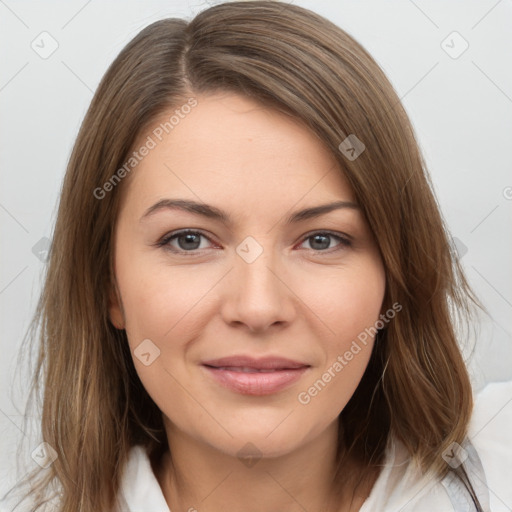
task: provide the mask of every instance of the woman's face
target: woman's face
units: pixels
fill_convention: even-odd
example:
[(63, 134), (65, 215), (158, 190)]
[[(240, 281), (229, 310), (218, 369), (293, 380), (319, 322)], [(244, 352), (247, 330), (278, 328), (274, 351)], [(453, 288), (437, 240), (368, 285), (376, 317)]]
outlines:
[(234, 455), (249, 442), (264, 456), (276, 456), (295, 451), (331, 428), (358, 385), (369, 360), (374, 340), (368, 333), (380, 316), (386, 280), (379, 252), (353, 194), (331, 154), (309, 130), (290, 117), (233, 93), (197, 96), (197, 104), (166, 133), (161, 127), (174, 112), (165, 113), (139, 141), (150, 148), (128, 178), (116, 227), (115, 269), (119, 298), (112, 297), (110, 315), (115, 326), (126, 329), (134, 363), (142, 383), (163, 414), (169, 432), (181, 432), (224, 453)]

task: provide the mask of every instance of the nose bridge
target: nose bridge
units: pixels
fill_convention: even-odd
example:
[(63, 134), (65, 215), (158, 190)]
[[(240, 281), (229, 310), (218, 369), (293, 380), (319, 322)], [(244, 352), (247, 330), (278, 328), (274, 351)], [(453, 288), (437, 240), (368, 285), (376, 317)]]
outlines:
[(248, 261), (241, 257), (237, 258), (236, 269), (237, 276), (240, 281), (241, 291), (253, 296), (265, 296), (267, 301), (276, 298), (280, 295), (280, 283), (276, 276), (276, 259), (272, 252), (272, 248), (268, 248), (252, 261)]
[(232, 288), (228, 298), (227, 319), (246, 324), (252, 331), (264, 329), (276, 323), (291, 321), (293, 310), (289, 295), (289, 291), (280, 278), (278, 269), (282, 266), (273, 247), (271, 238), (267, 238), (265, 242), (259, 241), (252, 237), (248, 237), (237, 246), (232, 279)]

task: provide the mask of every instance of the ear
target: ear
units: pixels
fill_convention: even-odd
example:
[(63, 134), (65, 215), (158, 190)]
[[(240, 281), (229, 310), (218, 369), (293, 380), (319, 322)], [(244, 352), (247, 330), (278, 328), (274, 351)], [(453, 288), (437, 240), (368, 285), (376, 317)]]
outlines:
[(121, 300), (119, 290), (115, 281), (111, 288), (111, 291), (109, 297), (109, 318), (111, 322), (116, 328), (121, 330), (125, 328), (125, 324), (124, 311)]

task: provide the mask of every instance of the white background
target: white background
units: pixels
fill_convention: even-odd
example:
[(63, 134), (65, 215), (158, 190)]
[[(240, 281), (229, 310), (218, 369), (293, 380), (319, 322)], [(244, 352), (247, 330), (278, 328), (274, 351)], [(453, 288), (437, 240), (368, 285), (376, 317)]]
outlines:
[[(371, 1), (293, 1), (334, 21), (363, 44), (387, 73), (409, 113), (431, 173), (444, 216), (457, 243), (468, 278), (489, 313), (481, 319), (471, 371), (476, 390), (491, 381), (512, 379), (512, 349), (511, 328), (512, 306), (512, 79), (512, 4), (508, 0), (462, 1), (393, 0), (389, 2)], [(149, 23), (165, 17), (190, 17), (217, 1), (72, 1), (20, 2), (0, 0), (0, 109), (0, 220), (2, 243), (0, 270), (1, 336), (0, 379), (0, 493), (15, 481), (14, 464), (15, 445), (23, 436), (21, 419), (27, 375), (14, 381), (16, 357), (39, 293), (43, 264), (32, 249), (44, 237), (50, 238), (63, 174), (78, 128), (101, 76), (124, 45)], [(51, 50), (52, 39), (59, 46), (46, 60), (32, 49), (31, 44)], [(464, 46), (464, 39), (469, 46), (459, 57), (453, 58)]]

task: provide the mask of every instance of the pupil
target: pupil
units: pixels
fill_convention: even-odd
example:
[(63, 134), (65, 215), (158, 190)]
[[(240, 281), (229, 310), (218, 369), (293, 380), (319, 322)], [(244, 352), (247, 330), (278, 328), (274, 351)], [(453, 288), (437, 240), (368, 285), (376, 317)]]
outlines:
[(312, 247), (318, 249), (327, 249), (329, 246), (329, 236), (327, 235), (315, 235), (311, 238), (313, 238), (313, 242)]
[[(190, 234), (185, 234), (180, 236), (179, 238), (179, 242), (180, 248), (185, 249), (197, 249), (199, 245), (199, 239), (198, 235), (188, 233)], [(185, 240), (185, 242), (181, 243), (182, 240)]]

